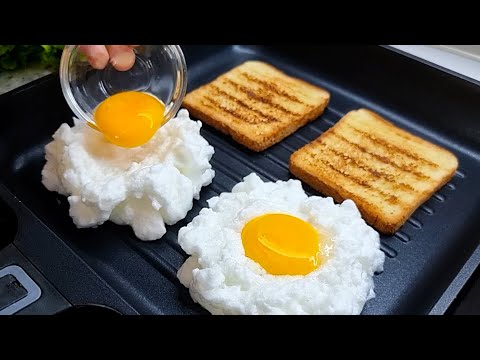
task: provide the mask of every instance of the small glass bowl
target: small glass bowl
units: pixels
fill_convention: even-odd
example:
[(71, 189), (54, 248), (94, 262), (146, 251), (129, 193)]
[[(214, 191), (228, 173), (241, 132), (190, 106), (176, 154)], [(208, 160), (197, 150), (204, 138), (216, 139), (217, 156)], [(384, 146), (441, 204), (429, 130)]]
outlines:
[(94, 112), (97, 106), (108, 97), (117, 93), (125, 91), (136, 91), (145, 92), (155, 96), (165, 104), (164, 124), (174, 117), (181, 106), (187, 87), (187, 68), (185, 58), (179, 45), (141, 45), (134, 49), (136, 56), (134, 67), (127, 71), (118, 71), (110, 63), (104, 70), (97, 70), (91, 67), (86, 58), (78, 49), (78, 45), (65, 45), (60, 62), (60, 79), (63, 95), (73, 112), (79, 119), (95, 125)]

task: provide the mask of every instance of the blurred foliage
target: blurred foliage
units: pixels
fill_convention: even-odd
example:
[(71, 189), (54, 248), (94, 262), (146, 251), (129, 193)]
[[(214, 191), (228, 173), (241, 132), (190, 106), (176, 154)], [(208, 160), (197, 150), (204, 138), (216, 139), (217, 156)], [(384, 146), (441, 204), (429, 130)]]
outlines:
[(59, 65), (60, 59), (64, 45), (0, 45), (0, 72), (14, 70), (26, 67), (32, 63), (40, 63), (48, 67), (56, 69)]

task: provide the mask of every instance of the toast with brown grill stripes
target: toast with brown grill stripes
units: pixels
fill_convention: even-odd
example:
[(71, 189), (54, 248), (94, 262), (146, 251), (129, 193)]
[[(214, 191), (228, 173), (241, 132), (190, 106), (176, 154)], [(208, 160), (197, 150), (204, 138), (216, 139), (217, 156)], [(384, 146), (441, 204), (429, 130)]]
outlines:
[(458, 166), (458, 160), (451, 152), (400, 129), (378, 115), (366, 109), (361, 109), (348, 113), (335, 125), (315, 140), (292, 154), (290, 160), (290, 170), (294, 175), (325, 195), (333, 197), (337, 203), (349, 198), (355, 202), (366, 222), (382, 233), (392, 234), (401, 227), (416, 209), (452, 178)]
[(235, 141), (255, 151), (261, 151), (280, 141), (298, 129), (322, 114), (330, 99), (329, 93), (323, 89), (296, 78), (291, 77), (270, 65), (259, 61), (247, 61), (217, 78), (211, 82), (188, 93), (184, 99), (183, 105), (192, 115), (220, 131), (231, 136)]

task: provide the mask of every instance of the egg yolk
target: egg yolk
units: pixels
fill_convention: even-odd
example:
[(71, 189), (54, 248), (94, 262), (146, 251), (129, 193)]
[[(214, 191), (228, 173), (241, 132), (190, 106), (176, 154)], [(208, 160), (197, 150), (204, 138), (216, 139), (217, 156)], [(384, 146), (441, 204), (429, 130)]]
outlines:
[(165, 105), (155, 97), (147, 93), (132, 91), (127, 91), (112, 95), (99, 104), (94, 113), (94, 117), (96, 126), (104, 135), (108, 141), (118, 146), (130, 148), (142, 145), (149, 141), (159, 128), (164, 122), (164, 117)]
[(296, 217), (284, 214), (265, 214), (249, 221), (244, 227), (241, 234), (243, 244), (246, 256), (260, 264), (267, 272), (273, 275), (306, 275), (319, 267), (325, 260), (320, 250), (324, 239), (316, 229), (310, 224)]

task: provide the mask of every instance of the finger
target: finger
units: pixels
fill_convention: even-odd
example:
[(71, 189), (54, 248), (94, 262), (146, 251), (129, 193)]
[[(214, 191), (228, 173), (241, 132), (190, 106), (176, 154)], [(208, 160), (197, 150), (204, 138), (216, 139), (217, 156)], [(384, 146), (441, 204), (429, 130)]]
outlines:
[(135, 61), (135, 54), (132, 49), (132, 48), (126, 45), (107, 45), (107, 49), (110, 56), (110, 62), (117, 70), (122, 71), (126, 71), (130, 69), (134, 65)]
[(109, 54), (105, 46), (106, 45), (79, 45), (78, 50), (83, 53), (84, 53), (88, 61), (93, 68), (100, 70), (105, 68), (108, 63), (109, 59)]

